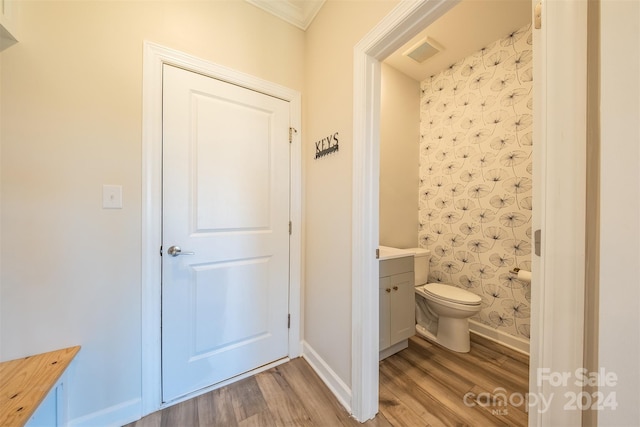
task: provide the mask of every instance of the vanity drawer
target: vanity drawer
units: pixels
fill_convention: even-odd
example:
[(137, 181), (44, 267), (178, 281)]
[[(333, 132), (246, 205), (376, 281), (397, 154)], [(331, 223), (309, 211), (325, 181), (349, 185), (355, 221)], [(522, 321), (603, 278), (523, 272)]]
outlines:
[(412, 272), (414, 268), (414, 257), (412, 256), (403, 257), (384, 260), (379, 261), (379, 277), (385, 277), (389, 276), (408, 272)]

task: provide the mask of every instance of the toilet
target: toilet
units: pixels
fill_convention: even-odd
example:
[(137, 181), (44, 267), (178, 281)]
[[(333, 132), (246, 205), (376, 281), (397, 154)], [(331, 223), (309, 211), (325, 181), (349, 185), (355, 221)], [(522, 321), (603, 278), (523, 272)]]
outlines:
[(416, 333), (430, 341), (435, 342), (453, 351), (464, 353), (470, 351), (469, 325), (468, 318), (478, 313), (481, 308), (481, 297), (451, 284), (437, 283), (428, 283), (430, 251), (422, 248), (414, 248), (414, 260), (416, 315)]

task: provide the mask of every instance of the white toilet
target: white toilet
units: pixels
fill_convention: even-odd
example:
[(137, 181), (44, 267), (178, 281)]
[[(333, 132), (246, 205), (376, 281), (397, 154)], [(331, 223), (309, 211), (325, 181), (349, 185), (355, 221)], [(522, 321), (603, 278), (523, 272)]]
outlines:
[(479, 296), (450, 284), (436, 283), (428, 283), (430, 250), (415, 247), (414, 263), (416, 312), (416, 333), (426, 339), (437, 343), (451, 350), (464, 353), (470, 351), (470, 343), (468, 318), (479, 312), (481, 308), (481, 300)]

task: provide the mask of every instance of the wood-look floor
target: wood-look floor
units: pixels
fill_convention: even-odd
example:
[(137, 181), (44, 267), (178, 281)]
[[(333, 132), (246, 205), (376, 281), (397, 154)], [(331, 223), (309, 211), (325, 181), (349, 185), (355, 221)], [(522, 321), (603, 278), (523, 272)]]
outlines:
[(410, 339), (408, 348), (380, 362), (380, 382), (379, 403), (380, 413), (394, 426), (524, 426), (528, 424), (525, 404), (520, 404), (528, 390), (528, 357), (487, 340), (472, 335), (471, 351), (467, 353), (455, 353), (415, 336)]
[(300, 358), (224, 387), (149, 415), (127, 427), (268, 426), (365, 426), (369, 427), (390, 426), (527, 426), (527, 416), (524, 405), (514, 406), (528, 390), (528, 357), (473, 335), (471, 352), (465, 354), (455, 353), (416, 337), (410, 339), (408, 348), (380, 362), (380, 411), (374, 419), (362, 424), (352, 419), (304, 359)]

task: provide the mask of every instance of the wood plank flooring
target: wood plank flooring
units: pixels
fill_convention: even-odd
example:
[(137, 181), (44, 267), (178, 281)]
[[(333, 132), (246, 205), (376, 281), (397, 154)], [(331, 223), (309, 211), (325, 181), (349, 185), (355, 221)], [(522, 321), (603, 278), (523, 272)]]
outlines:
[(517, 397), (524, 396), (528, 389), (528, 357), (479, 337), (473, 335), (471, 352), (465, 354), (455, 353), (416, 337), (410, 339), (408, 348), (380, 362), (380, 413), (373, 419), (361, 425), (349, 415), (304, 359), (300, 358), (224, 387), (149, 415), (125, 427), (130, 427), (271, 426), (311, 426), (315, 427), (352, 426), (380, 427), (449, 426), (527, 426), (527, 413)]
[(455, 353), (417, 337), (410, 338), (408, 348), (380, 362), (380, 412), (394, 426), (527, 426), (527, 415), (525, 405), (518, 397), (525, 396), (528, 389), (528, 357), (476, 336), (472, 335), (471, 351), (467, 353)]

